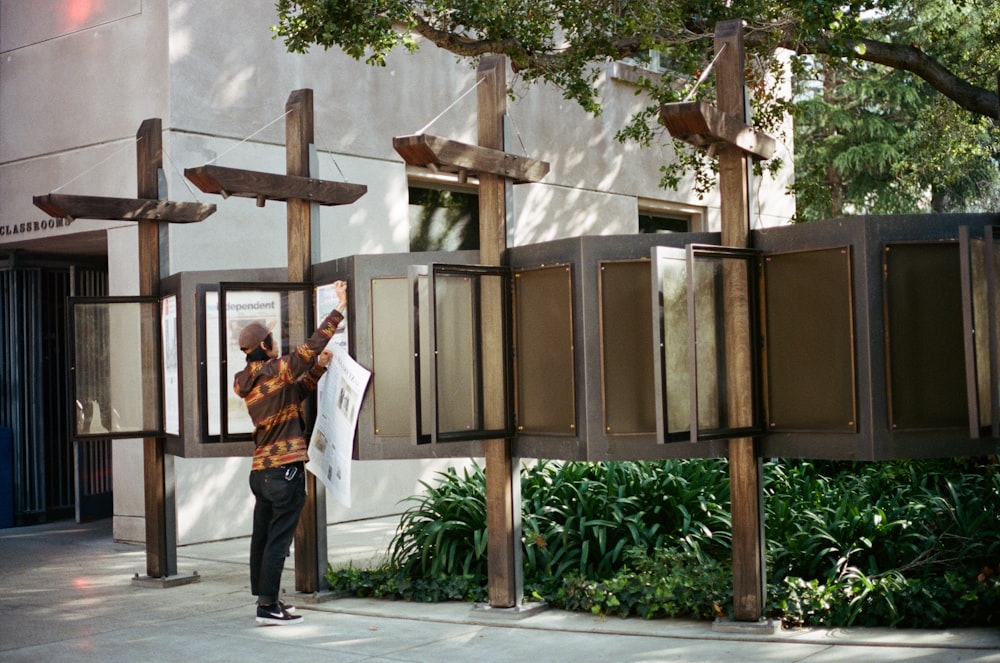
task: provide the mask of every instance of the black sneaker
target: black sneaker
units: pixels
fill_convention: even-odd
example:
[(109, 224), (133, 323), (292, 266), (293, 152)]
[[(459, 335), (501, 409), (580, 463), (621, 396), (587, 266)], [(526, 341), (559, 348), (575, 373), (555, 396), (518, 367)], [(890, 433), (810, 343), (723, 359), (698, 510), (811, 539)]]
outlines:
[(271, 606), (264, 606), (258, 605), (257, 609), (256, 622), (260, 624), (286, 625), (300, 623), (304, 620), (301, 615), (295, 615), (291, 614), (279, 604)]
[(292, 605), (287, 604), (279, 599), (277, 602), (280, 607), (290, 614), (296, 614), (296, 607)]

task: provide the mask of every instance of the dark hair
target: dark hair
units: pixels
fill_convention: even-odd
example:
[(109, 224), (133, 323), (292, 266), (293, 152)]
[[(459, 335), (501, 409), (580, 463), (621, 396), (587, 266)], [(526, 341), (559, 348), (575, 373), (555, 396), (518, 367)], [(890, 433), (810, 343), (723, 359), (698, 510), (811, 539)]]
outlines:
[(270, 358), (262, 348), (259, 347), (246, 355), (246, 360), (248, 364), (252, 362), (259, 361), (266, 361)]
[[(262, 342), (264, 349), (259, 345), (252, 351), (246, 355), (246, 360), (248, 364), (255, 361), (266, 361), (270, 358), (267, 352), (271, 350), (273, 343), (273, 339), (271, 334), (269, 334)], [(266, 352), (264, 348), (268, 349)]]

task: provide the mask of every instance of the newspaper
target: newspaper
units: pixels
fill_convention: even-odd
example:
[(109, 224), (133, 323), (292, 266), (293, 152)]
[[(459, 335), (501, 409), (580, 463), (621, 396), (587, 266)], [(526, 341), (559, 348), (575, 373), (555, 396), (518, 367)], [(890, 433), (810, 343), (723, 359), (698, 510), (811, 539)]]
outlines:
[[(348, 353), (348, 326), (346, 318), (327, 345), (333, 356), (325, 374), (320, 379), (317, 386), (317, 415), (308, 450), (309, 459), (306, 468), (319, 478), (338, 502), (346, 508), (351, 507), (351, 465), (354, 437), (363, 396), (372, 373), (356, 362)], [(317, 289), (316, 310), (330, 310), (340, 304), (331, 285)]]
[(354, 436), (362, 399), (371, 374), (368, 370), (353, 360), (344, 348), (332, 340), (327, 347), (334, 353), (325, 375), (321, 377), (317, 387), (317, 416), (308, 451), (309, 459), (306, 468), (318, 477), (339, 503), (345, 507), (351, 507), (351, 465)]

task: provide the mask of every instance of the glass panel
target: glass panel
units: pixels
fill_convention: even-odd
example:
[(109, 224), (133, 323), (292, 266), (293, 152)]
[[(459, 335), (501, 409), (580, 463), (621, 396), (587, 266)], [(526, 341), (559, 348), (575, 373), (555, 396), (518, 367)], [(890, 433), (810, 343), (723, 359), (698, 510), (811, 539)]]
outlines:
[(993, 437), (1000, 437), (1000, 227), (987, 226), (985, 247), (986, 253), (985, 263), (987, 283), (986, 288), (988, 294), (987, 311), (989, 339), (990, 384), (988, 392), (990, 396), (990, 412), (993, 428)]
[(968, 427), (968, 419), (960, 261), (958, 243), (935, 243), (931, 244), (893, 244), (885, 247), (884, 263), (888, 374), (891, 426), (895, 430)]
[(753, 266), (754, 253), (747, 250), (689, 245), (687, 249), (689, 264), (689, 336), (694, 339), (693, 359), (696, 390), (695, 417), (692, 427), (697, 439), (728, 437), (754, 432), (758, 426), (756, 388), (755, 290)]
[(509, 282), (508, 272), (501, 268), (434, 265), (432, 286), (433, 306), (434, 369), (436, 429), (433, 435), (435, 440), (467, 440), (510, 435), (510, 415), (508, 402), (509, 380), (509, 335), (507, 326)]
[(986, 254), (985, 265), (987, 276), (988, 306), (988, 323), (990, 375), (991, 412), (993, 437), (1000, 437), (1000, 227), (988, 226), (986, 230), (986, 241), (985, 246)]
[(404, 316), (410, 309), (407, 278), (375, 278), (371, 280), (372, 337), (372, 387), (375, 434), (379, 435), (404, 437), (410, 434), (410, 386), (409, 368), (410, 362), (408, 336), (403, 331)]
[(665, 424), (665, 431), (658, 435), (662, 441), (678, 433), (689, 431), (692, 396), (690, 354), (689, 356), (688, 280), (686, 254), (683, 250), (655, 247), (653, 251), (656, 285), (658, 291), (659, 311), (654, 334), (659, 337), (661, 355), (653, 370), (658, 373), (657, 387), (658, 397), (658, 425)]
[(515, 321), (518, 430), (523, 432), (562, 435), (575, 435), (576, 429), (575, 391), (572, 284), (571, 268), (565, 264), (548, 267), (520, 270), (515, 275)]
[(725, 356), (721, 354), (725, 350), (724, 326), (719, 295), (722, 291), (722, 276), (719, 262), (714, 260), (701, 260), (693, 263), (689, 276), (689, 295), (693, 300), (694, 322), (693, 326), (697, 409), (696, 429), (718, 429), (725, 414), (725, 385), (720, 383), (722, 376), (720, 365), (725, 365)]
[(160, 388), (162, 381), (159, 351), (159, 301), (122, 301), (102, 300), (97, 302), (73, 301), (74, 384), (77, 413), (76, 432), (78, 436), (124, 437), (142, 433), (162, 434)]
[(605, 432), (609, 435), (647, 433), (656, 432), (656, 419), (652, 338), (650, 261), (603, 262), (600, 266), (602, 356)]
[(219, 335), (220, 323), (218, 305), (219, 295), (217, 290), (206, 290), (204, 294), (205, 320), (204, 336), (205, 340), (205, 384), (206, 430), (209, 437), (215, 438), (221, 434), (221, 421), (220, 406), (221, 402), (220, 381), (220, 368)]
[(473, 279), (463, 276), (436, 274), (434, 282), (435, 312), (434, 331), (436, 400), (437, 404), (437, 431), (441, 433), (470, 431), (480, 428), (480, 396), (477, 375), (481, 369), (477, 352), (478, 340), (475, 322), (476, 300), (477, 293)]
[(474, 189), (467, 191), (432, 189), (409, 186), (409, 206), (410, 252), (431, 251), (439, 251), (471, 250), (479, 248), (478, 195)]
[(416, 304), (415, 328), (411, 332), (410, 347), (415, 349), (416, 357), (412, 360), (417, 379), (410, 382), (418, 384), (415, 396), (415, 405), (420, 410), (415, 422), (419, 433), (418, 442), (430, 442), (433, 437), (435, 417), (434, 413), (435, 401), (433, 396), (434, 374), (434, 349), (429, 269), (427, 265), (409, 266), (411, 285), (413, 289), (412, 296)]
[(479, 354), (481, 361), (482, 421), (480, 427), (486, 430), (506, 430), (509, 424), (507, 396), (508, 396), (509, 347), (508, 320), (509, 279), (506, 274), (481, 274), (474, 280), (479, 289), (478, 295), (479, 309), (478, 323), (481, 336)]
[(854, 330), (850, 251), (846, 247), (768, 255), (765, 259), (766, 346), (769, 429), (776, 431), (852, 431), (856, 429)]
[(161, 300), (160, 309), (162, 348), (162, 364), (164, 411), (164, 433), (171, 435), (180, 435), (180, 392), (178, 366), (177, 302), (176, 296), (171, 295)]
[(274, 341), (279, 346), (279, 355), (284, 355), (305, 341), (312, 332), (312, 303), (310, 299), (311, 292), (304, 286), (294, 287), (286, 284), (263, 287), (259, 284), (240, 286), (229, 284), (220, 284), (220, 301), (224, 303), (221, 324), (221, 347), (225, 348), (223, 382), (220, 386), (221, 393), (225, 395), (221, 405), (225, 410), (222, 416), (223, 429), (222, 438), (226, 441), (232, 438), (247, 437), (253, 432), (253, 425), (243, 399), (236, 395), (232, 388), (236, 373), (243, 369), (247, 362), (247, 355), (239, 348), (239, 336), (244, 327), (251, 322), (258, 322), (271, 330)]
[(991, 393), (990, 345), (988, 315), (988, 289), (985, 241), (975, 238), (970, 245), (971, 257), (971, 294), (974, 330), (972, 337), (974, 343), (975, 363), (975, 382), (978, 401), (979, 425), (980, 429), (988, 429), (992, 424)]

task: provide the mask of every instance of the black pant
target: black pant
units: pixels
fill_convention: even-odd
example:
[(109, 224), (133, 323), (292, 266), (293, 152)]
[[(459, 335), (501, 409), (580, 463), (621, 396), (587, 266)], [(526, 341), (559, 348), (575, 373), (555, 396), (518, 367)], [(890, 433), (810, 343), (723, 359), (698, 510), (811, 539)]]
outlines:
[(286, 466), (252, 471), (249, 480), (251, 490), (256, 499), (253, 517), (253, 527), (250, 550), (250, 568), (251, 592), (258, 597), (258, 603), (262, 605), (272, 605), (278, 600), (281, 576), (286, 556), (290, 547), (305, 500), (305, 480), (303, 463), (295, 463)]

